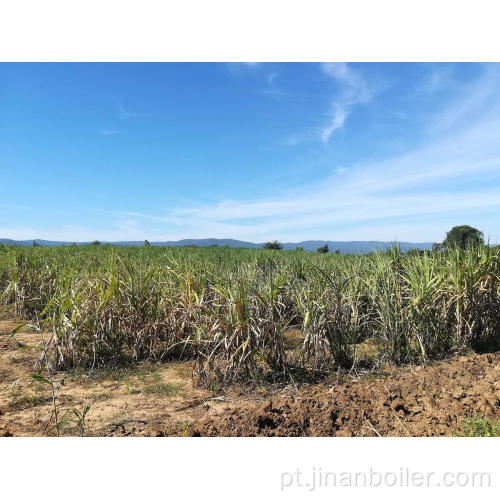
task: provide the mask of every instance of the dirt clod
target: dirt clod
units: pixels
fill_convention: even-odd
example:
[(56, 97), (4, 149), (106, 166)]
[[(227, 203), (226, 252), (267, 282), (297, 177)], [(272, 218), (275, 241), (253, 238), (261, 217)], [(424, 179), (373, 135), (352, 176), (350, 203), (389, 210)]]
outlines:
[(432, 366), (417, 369), (407, 368), (393, 374), (387, 379), (382, 378), (371, 380), (361, 379), (330, 388), (318, 386), (307, 396), (276, 398), (258, 406), (242, 409), (234, 409), (221, 418), (206, 418), (192, 429), (191, 435), (204, 436), (418, 436), (437, 436), (450, 435), (459, 428), (463, 419), (478, 414), (497, 419), (500, 412), (500, 393), (498, 367), (500, 363), (500, 353), (458, 358)]

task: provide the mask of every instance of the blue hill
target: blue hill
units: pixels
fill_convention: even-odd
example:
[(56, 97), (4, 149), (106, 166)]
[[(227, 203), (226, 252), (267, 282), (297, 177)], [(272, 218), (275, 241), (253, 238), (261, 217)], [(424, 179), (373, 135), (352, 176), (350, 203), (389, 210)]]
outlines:
[[(338, 250), (343, 254), (368, 253), (374, 251), (383, 251), (394, 244), (396, 242), (370, 241), (341, 241), (319, 240), (308, 240), (294, 243), (290, 242), (282, 244), (285, 250), (294, 250), (298, 247), (302, 247), (305, 251), (316, 251), (318, 247), (327, 244), (331, 253)], [(205, 247), (217, 245), (218, 246), (228, 246), (234, 248), (261, 248), (264, 243), (255, 243), (232, 239), (226, 239), (209, 238), (205, 239), (186, 239), (175, 241), (151, 242), (151, 246), (169, 246), (173, 247), (192, 246)], [(39, 239), (33, 240), (22, 240), (0, 239), (0, 244), (19, 246), (33, 246), (34, 241), (41, 246), (67, 246), (75, 243), (78, 245), (88, 245), (92, 242), (51, 241)], [(430, 250), (432, 246), (432, 242), (417, 243), (405, 242), (397, 242), (403, 251), (414, 249)], [(119, 246), (143, 246), (145, 241), (127, 241), (109, 242), (101, 241), (102, 245), (108, 243)]]

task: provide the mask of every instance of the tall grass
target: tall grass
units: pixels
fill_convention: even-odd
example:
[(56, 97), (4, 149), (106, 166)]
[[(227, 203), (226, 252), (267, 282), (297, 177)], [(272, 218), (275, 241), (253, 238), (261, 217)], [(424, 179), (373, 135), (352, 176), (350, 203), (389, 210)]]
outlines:
[[(304, 252), (219, 248), (93, 247), (23, 248), (2, 246), (0, 250), (0, 288), (2, 302), (25, 320), (39, 319), (45, 329), (53, 333), (50, 350), (57, 368), (110, 366), (141, 360), (195, 359), (195, 373), (200, 382), (224, 384), (239, 380), (265, 378), (282, 379), (304, 371), (325, 373), (338, 368), (350, 368), (356, 362), (356, 346), (366, 341), (378, 345), (378, 357), (397, 363), (424, 363), (473, 348), (478, 350), (498, 348), (500, 336), (500, 255), (497, 249), (486, 247), (456, 250), (441, 254), (405, 255), (397, 249), (366, 256), (312, 254)], [(301, 348), (292, 350), (286, 340), (289, 330), (301, 331)]]

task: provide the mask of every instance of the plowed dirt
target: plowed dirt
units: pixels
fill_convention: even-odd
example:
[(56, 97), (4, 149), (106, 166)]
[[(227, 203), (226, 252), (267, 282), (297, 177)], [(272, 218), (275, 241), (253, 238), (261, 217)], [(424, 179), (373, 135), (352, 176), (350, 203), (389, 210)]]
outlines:
[[(59, 420), (68, 420), (60, 427), (61, 435), (78, 435), (81, 430), (73, 417), (73, 409), (79, 410), (90, 404), (85, 421), (84, 436), (413, 436), (433, 436), (450, 435), (460, 430), (463, 418), (475, 415), (496, 419), (500, 418), (500, 353), (456, 358), (433, 366), (389, 370), (382, 376), (347, 377), (332, 384), (255, 388), (251, 390), (234, 387), (221, 394), (193, 387), (190, 363), (143, 364), (125, 369), (93, 373), (57, 373), (55, 379), (66, 379), (58, 397)], [(35, 362), (41, 351), (24, 347), (40, 345), (39, 334), (24, 327), (13, 339), (6, 339), (18, 322), (11, 319), (0, 319), (0, 436), (30, 436), (55, 435), (50, 387), (32, 378)]]
[(500, 406), (500, 353), (461, 357), (429, 367), (415, 367), (399, 370), (385, 378), (377, 378), (373, 380), (361, 379), (344, 383), (330, 388), (316, 387), (308, 394), (295, 397), (273, 398), (255, 408), (235, 409), (218, 419), (206, 418), (192, 430), (191, 435), (196, 436), (439, 436), (450, 435), (459, 428), (463, 419), (477, 415), (498, 418)]

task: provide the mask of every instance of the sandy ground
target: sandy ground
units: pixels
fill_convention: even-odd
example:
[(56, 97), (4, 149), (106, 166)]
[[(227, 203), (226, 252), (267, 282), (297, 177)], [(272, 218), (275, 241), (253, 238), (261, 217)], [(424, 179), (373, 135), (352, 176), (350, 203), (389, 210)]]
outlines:
[[(234, 408), (254, 404), (261, 397), (257, 394), (217, 394), (193, 387), (191, 376), (192, 363), (168, 363), (163, 364), (142, 364), (126, 369), (99, 371), (91, 373), (72, 372), (56, 374), (55, 379), (65, 378), (59, 394), (58, 403), (60, 420), (66, 418), (67, 424), (60, 427), (62, 435), (78, 435), (80, 430), (72, 408), (80, 411), (87, 405), (91, 405), (85, 419), (84, 436), (151, 436), (188, 435), (192, 425), (206, 416), (215, 417)], [(35, 349), (24, 349), (22, 345), (35, 346), (40, 344), (39, 334), (25, 327), (7, 342), (8, 334), (19, 324), (11, 320), (0, 320), (0, 436), (35, 436), (55, 434), (50, 386), (31, 377), (36, 371), (34, 365), (41, 351)], [(19, 383), (7, 391), (6, 389), (20, 377)]]
[[(352, 376), (317, 385), (290, 386), (282, 388), (245, 389), (234, 387), (226, 392), (215, 393), (192, 386), (192, 363), (140, 364), (130, 368), (104, 371), (59, 373), (54, 376), (56, 380), (65, 378), (58, 399), (60, 435), (78, 435), (81, 430), (73, 410), (81, 411), (86, 405), (91, 405), (85, 419), (84, 436), (401, 436), (431, 436), (451, 435), (458, 431), (464, 418), (475, 415), (498, 419), (500, 414), (500, 352), (458, 358), (426, 367), (409, 367), (361, 377)], [(18, 323), (9, 318), (0, 321), (0, 436), (30, 436), (55, 435), (50, 386), (32, 378), (35, 362), (41, 351), (22, 347), (40, 345), (40, 335), (25, 327), (8, 341), (8, 335)], [(18, 379), (18, 383), (8, 389)]]

